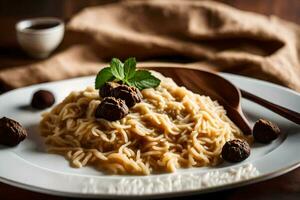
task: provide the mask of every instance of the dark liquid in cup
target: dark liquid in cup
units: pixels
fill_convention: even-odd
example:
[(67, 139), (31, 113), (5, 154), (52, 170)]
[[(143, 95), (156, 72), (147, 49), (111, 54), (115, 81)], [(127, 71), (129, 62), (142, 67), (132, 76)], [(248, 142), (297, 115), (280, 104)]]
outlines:
[(57, 22), (49, 22), (45, 23), (35, 24), (26, 28), (27, 29), (36, 30), (40, 30), (45, 29), (52, 28), (59, 25), (59, 23)]

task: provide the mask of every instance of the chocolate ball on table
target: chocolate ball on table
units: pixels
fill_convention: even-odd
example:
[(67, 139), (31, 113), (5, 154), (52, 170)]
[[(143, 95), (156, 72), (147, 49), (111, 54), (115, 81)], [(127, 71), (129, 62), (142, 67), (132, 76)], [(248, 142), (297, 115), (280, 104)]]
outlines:
[(33, 108), (41, 110), (52, 106), (55, 102), (55, 98), (53, 94), (49, 91), (45, 90), (39, 90), (34, 93), (31, 101), (31, 105)]

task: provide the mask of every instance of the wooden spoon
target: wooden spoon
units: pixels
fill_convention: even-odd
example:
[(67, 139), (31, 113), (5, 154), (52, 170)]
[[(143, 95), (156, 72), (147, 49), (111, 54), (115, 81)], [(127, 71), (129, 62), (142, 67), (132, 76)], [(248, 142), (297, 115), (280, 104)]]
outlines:
[[(244, 114), (241, 107), (241, 93), (239, 89), (229, 81), (218, 75), (212, 72), (202, 70), (185, 68), (175, 67), (145, 67), (148, 69), (157, 71), (161, 73), (165, 76), (170, 77), (179, 85), (186, 87), (194, 92), (203, 94), (207, 96), (210, 96), (213, 100), (217, 100), (226, 109), (228, 117), (247, 135), (252, 134), (252, 130), (249, 123)], [(269, 102), (265, 100), (247, 92), (243, 91), (246, 98), (264, 106), (285, 117), (299, 124), (300, 122), (300, 114)]]

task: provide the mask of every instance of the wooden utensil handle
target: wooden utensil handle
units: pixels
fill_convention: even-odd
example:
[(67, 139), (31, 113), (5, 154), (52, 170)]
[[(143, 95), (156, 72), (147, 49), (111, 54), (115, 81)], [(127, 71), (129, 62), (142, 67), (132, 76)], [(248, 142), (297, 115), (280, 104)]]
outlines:
[(266, 100), (248, 92), (241, 89), (240, 89), (242, 96), (243, 97), (247, 99), (257, 103), (267, 108), (291, 121), (295, 122), (295, 123), (300, 125), (300, 113), (290, 110), (286, 108), (270, 102)]

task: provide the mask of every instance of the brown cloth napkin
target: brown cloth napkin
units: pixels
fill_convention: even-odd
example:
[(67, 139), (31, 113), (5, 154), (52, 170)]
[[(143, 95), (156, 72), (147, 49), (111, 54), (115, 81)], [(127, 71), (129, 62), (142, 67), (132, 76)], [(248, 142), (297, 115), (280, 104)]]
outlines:
[[(10, 89), (41, 82), (51, 81), (92, 74), (96, 73), (104, 63), (112, 57), (125, 58), (133, 55), (140, 60), (183, 57), (189, 62), (184, 66), (199, 68), (203, 68), (249, 76), (274, 82), (291, 88), (300, 91), (300, 66), (299, 62), (300, 52), (300, 28), (296, 25), (274, 17), (267, 17), (252, 13), (241, 11), (219, 3), (210, 1), (126, 1), (104, 6), (87, 8), (72, 18), (68, 25), (64, 45), (66, 49), (47, 60), (34, 64), (6, 70), (0, 72), (0, 85)], [(145, 63), (149, 65), (160, 65), (160, 63)]]

